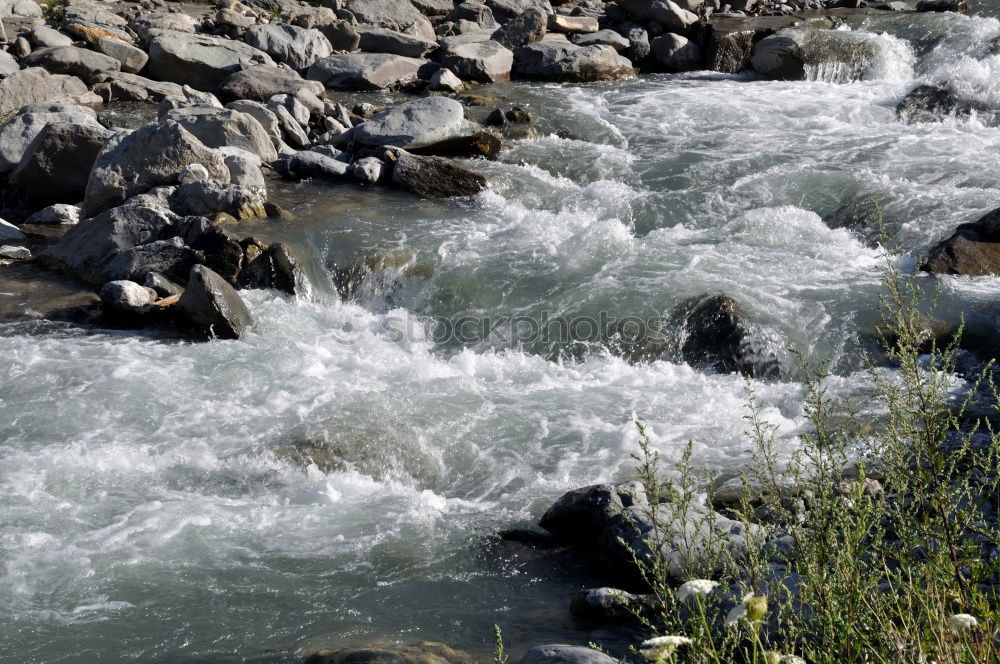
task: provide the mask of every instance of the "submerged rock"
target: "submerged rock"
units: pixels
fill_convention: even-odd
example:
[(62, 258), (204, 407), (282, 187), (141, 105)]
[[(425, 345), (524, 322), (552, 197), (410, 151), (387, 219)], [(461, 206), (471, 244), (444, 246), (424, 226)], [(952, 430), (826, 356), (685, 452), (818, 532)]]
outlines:
[(615, 487), (608, 484), (600, 484), (577, 489), (564, 494), (542, 517), (539, 522), (540, 526), (563, 540), (577, 545), (595, 542), (595, 534), (603, 530), (614, 516), (625, 508)]
[(933, 273), (976, 276), (1000, 275), (1000, 208), (988, 213), (977, 221), (960, 225), (952, 235), (935, 245), (929, 252), (926, 260), (921, 266), (922, 270)]
[(988, 107), (977, 100), (964, 98), (959, 95), (948, 85), (921, 85), (908, 93), (896, 107), (896, 113), (901, 120), (908, 123), (933, 122), (939, 121), (948, 116), (953, 116), (959, 118), (968, 118), (975, 112), (988, 112)]
[(196, 331), (209, 338), (238, 339), (252, 323), (252, 317), (241, 297), (225, 279), (203, 265), (196, 265), (191, 270), (185, 290), (176, 305)]

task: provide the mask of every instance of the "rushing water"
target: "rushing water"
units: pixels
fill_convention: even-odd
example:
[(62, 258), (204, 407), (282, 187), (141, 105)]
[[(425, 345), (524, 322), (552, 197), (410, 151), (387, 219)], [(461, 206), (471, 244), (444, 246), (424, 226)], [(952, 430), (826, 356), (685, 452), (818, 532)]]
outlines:
[[(919, 81), (951, 80), (970, 96), (1000, 106), (1000, 57), (988, 49), (1000, 23), (987, 15), (887, 16), (853, 24), (851, 36), (871, 46), (863, 66), (813, 68), (808, 82), (766, 82), (721, 75), (652, 76), (620, 83), (588, 86), (508, 85), (483, 91), (526, 106), (541, 119), (542, 137), (510, 143), (497, 162), (476, 164), (493, 186), (472, 201), (433, 202), (347, 185), (273, 183), (271, 196), (296, 213), (296, 221), (247, 223), (246, 232), (295, 246), (314, 282), (310, 294), (291, 299), (268, 292), (246, 293), (258, 325), (240, 342), (182, 343), (123, 332), (87, 333), (67, 327), (38, 337), (13, 324), (0, 337), (0, 662), (228, 661), (237, 655), (270, 662), (317, 643), (436, 640), (475, 650), (487, 647), (495, 621), (518, 648), (554, 640), (588, 640), (567, 616), (568, 597), (589, 575), (559, 556), (538, 558), (488, 546), (482, 539), (497, 529), (529, 525), (564, 490), (588, 483), (629, 478), (635, 415), (646, 422), (667, 459), (692, 441), (697, 461), (715, 469), (736, 466), (744, 455), (744, 380), (662, 361), (632, 366), (584, 335), (556, 342), (514, 341), (502, 325), (480, 339), (441, 341), (431, 323), (441, 317), (646, 317), (666, 312), (689, 296), (724, 291), (760, 329), (761, 343), (785, 362), (784, 378), (751, 384), (789, 446), (801, 424), (801, 392), (786, 347), (833, 361), (835, 394), (857, 393), (865, 383), (858, 354), (875, 322), (881, 260), (872, 229), (842, 226), (858, 202), (878, 200), (893, 238), (909, 253), (903, 267), (955, 226), (1000, 205), (1000, 130), (976, 118), (913, 126), (897, 122), (893, 106)], [(944, 319), (965, 311), (974, 327), (996, 330), (1000, 279), (941, 279)], [(342, 302), (332, 293), (332, 268), (373, 252), (393, 257), (395, 271), (363, 284), (355, 300)], [(316, 465), (289, 451), (296, 444), (326, 451)]]

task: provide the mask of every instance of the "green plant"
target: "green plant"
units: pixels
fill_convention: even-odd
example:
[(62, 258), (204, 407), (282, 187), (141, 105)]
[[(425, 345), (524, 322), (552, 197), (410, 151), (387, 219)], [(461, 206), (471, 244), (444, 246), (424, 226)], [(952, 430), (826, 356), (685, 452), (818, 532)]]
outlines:
[(494, 664), (509, 664), (509, 656), (506, 654), (502, 631), (498, 625), (494, 625), (494, 656), (493, 658)]

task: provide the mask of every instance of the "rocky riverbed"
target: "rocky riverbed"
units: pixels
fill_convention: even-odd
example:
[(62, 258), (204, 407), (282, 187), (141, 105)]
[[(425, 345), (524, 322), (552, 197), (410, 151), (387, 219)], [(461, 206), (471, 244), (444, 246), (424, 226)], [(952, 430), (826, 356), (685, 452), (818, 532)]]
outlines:
[[(483, 661), (496, 622), (518, 657), (537, 645), (619, 640), (601, 595), (578, 592), (608, 582), (606, 564), (525, 532), (499, 540), (494, 533), (531, 527), (567, 489), (595, 485), (610, 496), (632, 476), (633, 416), (648, 422), (660, 450), (672, 457), (691, 439), (699, 462), (725, 472), (744, 462), (743, 380), (749, 377), (789, 450), (804, 424), (792, 348), (831, 362), (837, 394), (863, 397), (861, 352), (876, 350), (879, 221), (904, 252), (899, 267), (926, 271), (927, 292), (941, 289), (939, 339), (966, 322), (957, 386), (1000, 349), (1000, 160), (1000, 21), (989, 3), (929, 0), (570, 1), (335, 0), (198, 3), (9, 0), (0, 4), (0, 171), (0, 346), (9, 360), (0, 379), (0, 645), (23, 661), (299, 661), (346, 661), (345, 648), (389, 649), (405, 661)], [(542, 650), (525, 655), (531, 664), (596, 655)]]

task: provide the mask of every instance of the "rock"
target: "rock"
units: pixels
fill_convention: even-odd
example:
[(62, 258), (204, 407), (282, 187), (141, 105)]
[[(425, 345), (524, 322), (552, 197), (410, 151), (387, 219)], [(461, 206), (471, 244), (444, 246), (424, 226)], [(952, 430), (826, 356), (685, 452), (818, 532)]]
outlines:
[(271, 139), (261, 124), (251, 115), (230, 109), (207, 107), (189, 107), (170, 110), (163, 119), (175, 122), (188, 131), (209, 148), (218, 148), (224, 146), (236, 147), (257, 155), (265, 162), (274, 161), (278, 156)]
[(445, 97), (435, 96), (406, 102), (383, 111), (372, 118), (354, 127), (351, 131), (351, 138), (357, 144), (372, 146), (391, 146), (405, 149), (426, 148), (449, 139), (463, 132), (466, 126), (463, 107), (458, 101)]
[(177, 303), (177, 307), (194, 327), (198, 331), (206, 336), (222, 339), (238, 339), (252, 323), (252, 318), (249, 310), (237, 292), (222, 277), (203, 265), (196, 265), (191, 270), (186, 288)]
[(974, 222), (959, 225), (953, 234), (932, 247), (920, 269), (932, 273), (974, 276), (1000, 275), (1000, 209), (996, 209)]
[(121, 65), (119, 61), (101, 53), (73, 46), (55, 46), (36, 50), (24, 59), (24, 64), (29, 67), (42, 67), (54, 74), (64, 74), (78, 77), (89, 85), (99, 80), (100, 76), (106, 72), (119, 70)]
[(492, 39), (507, 48), (514, 49), (541, 41), (545, 37), (547, 30), (547, 13), (539, 7), (531, 7), (508, 22), (492, 34)]
[(588, 34), (583, 34), (571, 37), (571, 42), (579, 46), (599, 45), (610, 46), (620, 53), (624, 52), (630, 48), (631, 42), (620, 34), (610, 29), (606, 29)]
[(217, 32), (221, 32), (233, 38), (239, 38), (249, 28), (256, 24), (256, 18), (235, 9), (227, 7), (223, 7), (216, 14), (214, 20)]
[(803, 27), (781, 29), (782, 30), (757, 42), (753, 49), (751, 63), (754, 70), (768, 78), (786, 80), (800, 80), (805, 78), (807, 66), (836, 67), (839, 79), (846, 81), (861, 77), (868, 63), (877, 58), (877, 45), (856, 32)]
[(156, 81), (134, 74), (123, 72), (113, 72), (104, 76), (104, 85), (108, 86), (109, 95), (107, 100), (151, 102), (160, 102), (165, 99), (181, 99), (185, 97), (182, 86), (175, 83)]
[(963, 0), (920, 0), (916, 5), (916, 11), (921, 12), (953, 12), (966, 13), (968, 10), (968, 4)]
[(220, 212), (224, 212), (237, 219), (260, 218), (267, 216), (264, 210), (264, 201), (260, 191), (252, 188), (212, 179), (201, 179), (191, 181), (179, 187), (170, 197), (170, 208), (179, 214), (211, 217)]
[(15, 260), (29, 260), (32, 256), (31, 252), (27, 247), (3, 244), (5, 245), (0, 245), (0, 259)]
[(357, 23), (386, 28), (430, 40), (435, 40), (436, 36), (432, 24), (409, 0), (351, 0), (345, 9), (357, 19)]
[(637, 622), (636, 614), (641, 608), (643, 599), (625, 591), (613, 588), (589, 588), (577, 592), (571, 600), (570, 611), (574, 618), (593, 623), (632, 623)]
[(502, 24), (505, 24), (521, 15), (528, 10), (536, 8), (541, 10), (546, 16), (553, 13), (553, 9), (549, 0), (486, 0), (485, 4), (490, 8), (496, 20)]
[(631, 62), (621, 56), (610, 46), (588, 46), (582, 47), (567, 43), (548, 42), (544, 41), (515, 49), (513, 71), (526, 78), (570, 82), (584, 82), (602, 80), (612, 80), (633, 75), (634, 71)]
[(348, 175), (349, 164), (318, 152), (306, 150), (293, 154), (288, 160), (285, 170), (285, 174), (290, 177), (299, 178), (317, 177), (338, 179)]
[(219, 149), (225, 156), (225, 163), (229, 171), (229, 182), (256, 190), (260, 193), (262, 197), (266, 196), (266, 183), (261, 168), (262, 162), (258, 155), (236, 148), (227, 146)]
[(148, 55), (141, 49), (114, 37), (100, 36), (94, 43), (94, 47), (98, 52), (114, 59), (120, 63), (120, 70), (129, 73), (137, 73), (144, 68), (148, 60)]
[(51, 74), (41, 67), (31, 67), (16, 72), (4, 78), (0, 83), (0, 116), (9, 116), (27, 104), (43, 102), (75, 104), (99, 103), (101, 99), (88, 90), (86, 84), (75, 76)]
[(366, 52), (386, 53), (416, 58), (424, 56), (437, 48), (437, 42), (420, 37), (406, 34), (385, 28), (370, 26), (357, 26), (356, 30), (359, 36), (359, 49)]
[(282, 139), (281, 125), (275, 113), (266, 106), (258, 101), (244, 100), (238, 100), (227, 104), (227, 108), (252, 116), (257, 120), (271, 139)]
[(683, 32), (698, 22), (698, 15), (682, 8), (670, 0), (620, 0), (620, 6), (638, 21), (656, 21), (669, 31)]
[(896, 107), (897, 116), (905, 122), (910, 123), (932, 122), (941, 121), (944, 117), (951, 116), (964, 119), (970, 117), (974, 112), (981, 113), (989, 113), (990, 108), (977, 100), (960, 97), (949, 85), (921, 85), (908, 93)]
[(753, 50), (750, 62), (754, 70), (769, 78), (785, 80), (799, 80), (804, 78), (805, 74), (804, 52), (802, 46), (805, 36), (801, 30), (783, 30), (776, 34), (765, 38), (756, 44)]
[(90, 171), (99, 153), (115, 134), (94, 123), (55, 123), (49, 122), (27, 148), (18, 166), (9, 177), (11, 185), (23, 191), (32, 199), (49, 203), (57, 202), (66, 203), (80, 200), (85, 194)]
[(520, 664), (615, 664), (617, 660), (601, 652), (588, 647), (556, 644), (535, 647), (527, 651), (520, 661)]
[(307, 72), (306, 78), (320, 82), (328, 88), (339, 90), (381, 90), (406, 84), (416, 80), (419, 70), (428, 61), (389, 54), (360, 53), (335, 54), (314, 63)]
[(557, 14), (553, 14), (548, 17), (548, 30), (554, 32), (570, 34), (571, 33), (593, 33), (599, 31), (599, 24), (597, 18), (586, 16), (568, 16)]
[(456, 75), (446, 68), (441, 68), (432, 75), (430, 79), (428, 89), (436, 91), (441, 91), (458, 92), (465, 89), (465, 84)]
[(176, 121), (168, 120), (150, 124), (128, 134), (110, 141), (98, 157), (90, 174), (83, 206), (84, 216), (89, 217), (123, 202), (134, 195), (159, 185), (173, 184), (181, 170), (195, 162), (206, 167), (211, 178), (228, 179), (228, 170), (220, 153), (205, 146), (202, 142)]
[(289, 112), (287, 108), (279, 103), (269, 103), (268, 107), (276, 116), (283, 131), (283, 135), (295, 146), (301, 148), (308, 147), (310, 142), (308, 136), (302, 127)]
[(385, 171), (386, 165), (382, 160), (374, 157), (365, 157), (352, 162), (350, 170), (352, 175), (359, 180), (366, 184), (375, 184), (381, 179)]
[(219, 89), (218, 94), (222, 99), (231, 101), (244, 99), (265, 102), (277, 94), (294, 94), (302, 90), (321, 96), (324, 90), (322, 83), (304, 79), (297, 73), (288, 69), (265, 65), (252, 66), (232, 74)]
[(250, 260), (242, 283), (243, 287), (275, 289), (293, 296), (298, 289), (298, 284), (304, 280), (296, 259), (282, 243), (276, 243), (265, 249), (259, 249), (257, 254)]
[(701, 51), (696, 43), (682, 36), (670, 32), (653, 39), (651, 46), (652, 53), (656, 61), (668, 72), (680, 72), (696, 70), (701, 68), (702, 60)]
[(30, 0), (3, 0), (0, 3), (0, 16), (22, 16), (39, 18), (43, 16), (43, 12), (41, 6), (37, 3)]
[(0, 51), (0, 78), (5, 78), (19, 71), (20, 66), (14, 56), (5, 51)]
[(456, 73), (461, 79), (487, 83), (499, 82), (509, 80), (513, 61), (513, 53), (496, 41), (489, 40), (483, 42), (469, 43), (443, 49), (440, 60), (442, 65)]
[(157, 295), (164, 298), (178, 296), (183, 292), (183, 288), (158, 272), (151, 271), (146, 274), (145, 281), (145, 286), (154, 290)]
[(201, 34), (191, 34), (169, 31), (155, 32), (150, 42), (148, 70), (154, 78), (189, 85), (198, 90), (215, 91), (223, 85), (231, 74), (246, 66), (258, 64), (274, 65), (273, 60), (265, 53), (242, 42)]
[(72, 38), (50, 27), (44, 25), (35, 27), (28, 35), (29, 40), (34, 47), (41, 48), (57, 46), (68, 46), (73, 44)]
[(0, 243), (21, 243), (27, 241), (27, 237), (14, 225), (0, 218)]
[(430, 642), (423, 642), (404, 646), (375, 646), (367, 648), (337, 649), (322, 649), (305, 657), (303, 664), (474, 664), (475, 660), (469, 654), (455, 650), (443, 644)]
[(48, 123), (75, 123), (103, 129), (96, 117), (96, 113), (91, 108), (70, 104), (51, 104), (40, 103), (23, 106), (20, 112), (0, 127), (0, 172), (6, 173), (17, 167), (30, 145)]
[(148, 42), (157, 32), (168, 32), (186, 34), (193, 34), (198, 26), (198, 22), (191, 16), (182, 12), (140, 12), (131, 21), (129, 25), (144, 42)]
[(466, 1), (453, 6), (448, 16), (448, 21), (457, 22), (461, 20), (466, 20), (476, 24), (480, 29), (487, 30), (493, 30), (498, 27), (497, 23), (490, 8), (480, 2)]
[(461, 167), (450, 160), (442, 157), (418, 156), (399, 149), (391, 149), (389, 157), (395, 162), (393, 166), (393, 182), (403, 189), (427, 198), (441, 198), (455, 196), (471, 196), (483, 190), (487, 185), (484, 177)]
[(624, 506), (615, 487), (607, 483), (580, 488), (566, 493), (544, 514), (539, 522), (540, 526), (562, 540), (575, 545), (592, 546), (596, 543), (598, 536), (610, 522), (612, 518), (623, 510)]
[(326, 37), (335, 51), (354, 51), (358, 49), (360, 42), (360, 36), (353, 25), (345, 21), (336, 21), (331, 23), (326, 23), (316, 26)]
[(210, 179), (206, 168), (200, 164), (188, 164), (179, 174), (177, 180), (180, 185), (184, 185), (201, 180), (205, 180)]
[(102, 303), (106, 309), (117, 313), (134, 315), (140, 313), (157, 299), (157, 294), (155, 290), (128, 280), (116, 280), (104, 284), (99, 293)]
[(79, 222), (80, 218), (80, 209), (77, 205), (63, 204), (55, 204), (44, 208), (34, 213), (26, 219), (25, 223), (30, 224), (54, 224), (73, 225)]
[(447, 15), (454, 7), (452, 0), (412, 0), (413, 5), (424, 15), (434, 17), (439, 17)]
[(302, 28), (292, 25), (277, 23), (269, 23), (250, 27), (244, 35), (244, 40), (253, 47), (265, 52), (278, 62), (286, 64), (296, 70), (305, 70), (317, 60), (331, 54), (334, 50), (326, 37), (319, 30)]
[(640, 26), (633, 24), (627, 24), (620, 27), (621, 34), (629, 40), (629, 45), (624, 54), (632, 63), (642, 63), (651, 55), (651, 49), (648, 31)]

